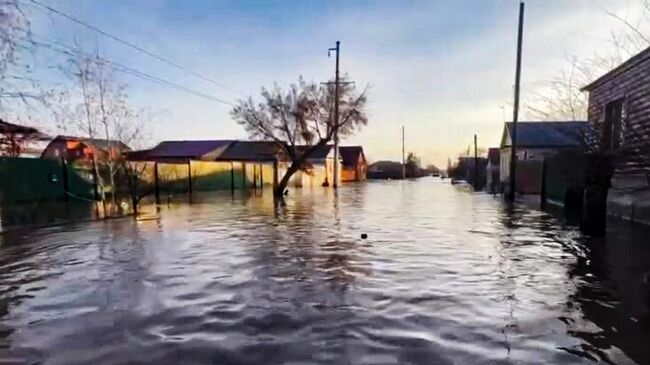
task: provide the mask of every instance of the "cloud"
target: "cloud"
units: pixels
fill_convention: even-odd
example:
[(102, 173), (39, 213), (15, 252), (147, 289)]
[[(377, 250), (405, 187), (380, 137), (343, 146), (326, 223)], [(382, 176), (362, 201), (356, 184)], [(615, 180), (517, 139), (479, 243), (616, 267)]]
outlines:
[[(130, 2), (120, 0), (111, 2), (59, 2), (57, 7), (227, 85), (236, 90), (236, 94), (161, 63), (59, 18), (39, 16), (35, 23), (38, 31), (69, 43), (76, 39), (90, 47), (97, 45), (107, 57), (191, 88), (232, 101), (239, 97), (258, 94), (260, 87), (274, 83), (286, 86), (300, 75), (317, 82), (332, 78), (334, 63), (326, 51), (337, 40), (342, 41), (341, 68), (360, 86), (370, 83), (370, 123), (362, 132), (344, 142), (363, 144), (370, 159), (399, 159), (401, 152), (399, 133), (401, 125), (407, 126), (407, 149), (420, 154), (424, 161), (444, 166), (448, 157), (463, 151), (476, 133), (482, 146), (494, 146), (499, 143), (503, 118), (501, 106), (511, 104), (514, 70), (518, 1), (474, 1), (340, 2), (336, 1), (247, 3), (241, 2)], [(609, 31), (619, 25), (602, 8), (633, 16), (635, 3), (545, 0), (527, 1), (525, 24), (522, 97), (524, 102), (546, 80), (563, 68), (566, 54), (586, 57), (608, 49)], [(171, 111), (169, 117), (162, 119), (153, 127), (157, 139), (198, 138), (244, 138), (244, 131), (230, 119), (228, 107), (132, 77), (126, 77), (134, 101), (140, 105)]]

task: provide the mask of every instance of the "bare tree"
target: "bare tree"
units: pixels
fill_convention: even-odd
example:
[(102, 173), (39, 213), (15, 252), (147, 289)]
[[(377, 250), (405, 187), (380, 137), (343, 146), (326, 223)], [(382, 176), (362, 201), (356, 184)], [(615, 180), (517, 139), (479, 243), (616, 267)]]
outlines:
[[(91, 158), (93, 176), (98, 187), (105, 215), (113, 215), (117, 209), (117, 174), (124, 165), (122, 154), (127, 141), (133, 141), (141, 130), (137, 115), (129, 103), (124, 84), (120, 82), (110, 64), (98, 55), (89, 55), (78, 48), (63, 70), (79, 87), (81, 94), (77, 99), (65, 90), (56, 94), (52, 102), (54, 115), (60, 128), (83, 136), (92, 149)], [(109, 212), (105, 204), (108, 191), (111, 203)]]
[(650, 4), (650, 0), (638, 0), (637, 4), (641, 9), (634, 21), (619, 15), (611, 10), (603, 9), (603, 12), (620, 23), (623, 29), (618, 30), (611, 30), (610, 35), (611, 47), (609, 51), (584, 59), (580, 59), (572, 55), (566, 57), (568, 65), (555, 76), (541, 84), (543, 87), (541, 91), (534, 92), (533, 98), (527, 105), (527, 114), (531, 119), (546, 120), (587, 120), (588, 97), (580, 89), (601, 75), (621, 64), (628, 58), (650, 46)]
[[(332, 140), (336, 132), (341, 136), (350, 135), (362, 126), (366, 125), (368, 120), (366, 113), (367, 87), (361, 93), (357, 93), (353, 84), (341, 84), (339, 91), (339, 121), (334, 121), (334, 86), (330, 84), (320, 85), (313, 82), (306, 82), (301, 76), (297, 83), (291, 85), (286, 93), (276, 85), (271, 89), (262, 88), (262, 101), (257, 103), (250, 97), (245, 100), (240, 100), (231, 112), (232, 117), (245, 128), (251, 139), (274, 141), (277, 145), (291, 161), (288, 169), (279, 182), (274, 193), (278, 196), (282, 195), (292, 175), (302, 168), (309, 156)], [(308, 145), (306, 149), (298, 149), (298, 145)]]

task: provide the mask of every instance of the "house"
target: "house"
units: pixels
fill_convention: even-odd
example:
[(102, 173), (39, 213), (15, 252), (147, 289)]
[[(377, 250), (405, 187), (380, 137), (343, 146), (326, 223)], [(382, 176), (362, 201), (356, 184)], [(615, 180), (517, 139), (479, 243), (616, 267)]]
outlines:
[(495, 193), (500, 192), (500, 162), (501, 158), (500, 154), (500, 150), (497, 146), (497, 148), (489, 148), (487, 157), (486, 176), (486, 190), (491, 193)]
[(0, 119), (0, 155), (14, 157), (25, 157), (38, 158), (51, 138), (34, 127), (17, 125)]
[(367, 162), (362, 146), (339, 146), (339, 151), (342, 161), (341, 182), (361, 181), (366, 180)]
[(130, 151), (130, 147), (119, 141), (114, 140), (98, 139), (59, 135), (52, 140), (43, 151), (40, 157), (48, 159), (65, 159), (69, 162), (91, 162), (94, 153), (98, 160), (103, 160), (107, 159), (109, 155), (116, 158), (122, 155), (122, 153)]
[[(297, 187), (312, 186), (328, 186), (333, 184), (334, 166), (334, 150), (333, 145), (329, 145), (322, 146), (314, 151), (307, 159), (301, 170), (292, 177), (292, 184)], [(305, 153), (311, 146), (300, 145), (296, 147), (296, 153)], [(340, 157), (339, 155), (338, 168), (338, 181), (341, 181), (342, 166)]]
[(650, 223), (650, 51), (650, 47), (603, 75), (581, 90), (589, 92), (588, 105), (588, 119), (593, 127), (596, 137), (597, 147), (613, 161), (614, 171), (607, 197), (607, 213), (636, 221)]
[[(518, 170), (522, 175), (522, 179), (516, 179), (518, 192), (529, 193), (539, 193), (541, 186), (541, 165), (544, 159), (554, 155), (561, 151), (585, 150), (585, 137), (590, 131), (589, 123), (585, 121), (524, 121), (517, 124), (517, 162), (523, 167)], [(504, 126), (500, 147), (500, 180), (502, 188), (506, 188), (510, 175), (511, 144), (512, 122), (507, 122)], [(528, 182), (537, 186), (529, 186), (523, 182)]]
[(404, 170), (403, 169), (403, 164), (398, 162), (390, 161), (378, 161), (373, 163), (368, 166), (367, 175), (367, 179), (402, 179)]

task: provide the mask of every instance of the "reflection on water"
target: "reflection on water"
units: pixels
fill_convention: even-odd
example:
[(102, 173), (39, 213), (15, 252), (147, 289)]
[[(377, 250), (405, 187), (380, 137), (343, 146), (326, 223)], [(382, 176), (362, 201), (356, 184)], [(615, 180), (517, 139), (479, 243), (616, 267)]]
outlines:
[(547, 214), (522, 208), (508, 209), (493, 197), (461, 191), (436, 179), (414, 181), (382, 182), (343, 186), (338, 193), (320, 189), (295, 191), (282, 206), (273, 206), (270, 195), (232, 198), (228, 195), (206, 195), (193, 205), (175, 204), (141, 220), (124, 219), (9, 232), (0, 237), (0, 359), (51, 364), (331, 363), (378, 364), (414, 363), (429, 364), (591, 363), (642, 364), (650, 362), (649, 288), (650, 248), (643, 239), (649, 234), (623, 227), (605, 240), (588, 239)]

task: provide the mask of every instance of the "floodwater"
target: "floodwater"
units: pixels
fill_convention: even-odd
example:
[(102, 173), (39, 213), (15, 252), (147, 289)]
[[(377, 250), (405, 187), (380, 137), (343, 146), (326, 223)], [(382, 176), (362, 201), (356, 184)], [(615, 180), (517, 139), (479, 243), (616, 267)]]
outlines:
[(46, 228), (10, 231), (0, 236), (0, 363), (79, 364), (510, 364), (650, 364), (650, 241), (647, 234), (624, 226), (603, 240), (586, 238), (551, 215), (523, 207), (509, 210), (496, 197), (464, 191), (432, 177), (416, 181), (378, 182), (343, 186), (337, 195), (325, 189), (291, 191), (285, 206), (274, 208), (270, 194), (243, 198), (217, 195), (202, 198), (199, 203), (171, 205), (136, 222), (130, 218), (98, 222), (75, 223)]

